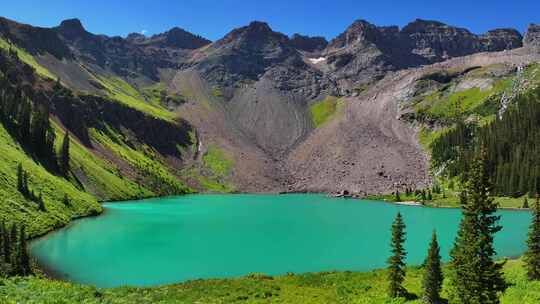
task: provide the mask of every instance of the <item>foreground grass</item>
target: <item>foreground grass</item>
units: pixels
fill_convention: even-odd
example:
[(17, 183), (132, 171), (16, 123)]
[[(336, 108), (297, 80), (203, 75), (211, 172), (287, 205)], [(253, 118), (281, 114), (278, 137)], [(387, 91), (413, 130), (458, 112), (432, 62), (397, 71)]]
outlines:
[[(151, 288), (127, 288), (103, 289), (63, 282), (37, 278), (15, 278), (0, 281), (0, 303), (7, 303), (296, 303), (420, 303), (421, 291), (422, 269), (418, 267), (409, 267), (404, 285), (411, 294), (412, 299), (391, 299), (386, 296), (386, 270), (378, 270), (367, 272), (332, 272), (277, 276), (252, 275), (241, 278), (216, 280), (199, 280), (173, 285)], [(524, 304), (540, 303), (540, 282), (527, 282), (522, 260), (509, 260), (504, 267), (505, 277), (510, 286), (501, 297), (501, 304), (517, 303)]]

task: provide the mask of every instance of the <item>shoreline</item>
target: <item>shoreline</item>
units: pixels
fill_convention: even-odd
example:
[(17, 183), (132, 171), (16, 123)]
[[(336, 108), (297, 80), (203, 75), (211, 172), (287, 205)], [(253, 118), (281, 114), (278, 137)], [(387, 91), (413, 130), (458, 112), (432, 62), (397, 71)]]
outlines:
[(66, 224), (59, 227), (55, 227), (47, 232), (34, 236), (28, 239), (28, 253), (34, 265), (36, 266), (38, 273), (43, 275), (45, 279), (59, 280), (67, 282), (71, 282), (66, 279), (65, 275), (63, 276), (59, 273), (48, 266), (43, 264), (36, 258), (32, 254), (30, 249), (36, 241), (42, 240), (63, 229), (68, 229), (78, 221), (84, 219), (95, 218), (103, 215), (106, 213), (106, 209), (102, 208), (101, 212), (85, 215), (81, 215), (73, 218)]

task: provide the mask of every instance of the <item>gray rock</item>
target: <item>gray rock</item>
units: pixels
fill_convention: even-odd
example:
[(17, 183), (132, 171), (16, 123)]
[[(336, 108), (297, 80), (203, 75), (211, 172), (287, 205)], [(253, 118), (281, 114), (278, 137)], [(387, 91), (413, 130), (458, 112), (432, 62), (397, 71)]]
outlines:
[(388, 71), (418, 66), (443, 61), (453, 57), (458, 57), (480, 52), (493, 52), (522, 47), (522, 36), (518, 31), (511, 29), (498, 29), (490, 31), (482, 35), (476, 35), (465, 29), (447, 25), (440, 22), (417, 19), (407, 25), (401, 30), (396, 26), (378, 27), (364, 20), (356, 21), (344, 32), (331, 41), (324, 52), (331, 71), (335, 74), (336, 78), (349, 80), (349, 84), (356, 85), (378, 79)]
[(291, 37), (290, 42), (296, 49), (308, 52), (313, 52), (322, 51), (328, 45), (328, 41), (323, 37), (314, 37), (304, 36), (299, 34), (295, 34)]
[(540, 25), (538, 24), (530, 24), (524, 38), (523, 42), (524, 46), (531, 48), (533, 48), (540, 51)]

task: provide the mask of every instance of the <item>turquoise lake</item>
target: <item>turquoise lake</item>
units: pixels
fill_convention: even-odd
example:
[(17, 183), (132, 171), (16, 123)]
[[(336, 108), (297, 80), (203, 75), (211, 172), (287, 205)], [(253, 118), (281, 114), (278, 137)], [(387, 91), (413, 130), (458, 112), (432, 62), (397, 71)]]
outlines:
[[(441, 244), (442, 255), (446, 261), (459, 224), (460, 210), (401, 206), (380, 202), (330, 198), (323, 195), (305, 194), (286, 195), (194, 195), (117, 203), (104, 204), (106, 211), (102, 216), (78, 220), (68, 227), (31, 243), (31, 255), (58, 276), (71, 281), (104, 287), (127, 286), (152, 286), (202, 278), (220, 278), (241, 276), (251, 273), (281, 274), (340, 270), (363, 271), (384, 267), (389, 253), (390, 226), (397, 212), (402, 212), (407, 226), (408, 265), (422, 264), (433, 229), (437, 231)], [(499, 256), (518, 256), (524, 252), (530, 213), (522, 211), (501, 211), (503, 230), (497, 234), (496, 247)]]

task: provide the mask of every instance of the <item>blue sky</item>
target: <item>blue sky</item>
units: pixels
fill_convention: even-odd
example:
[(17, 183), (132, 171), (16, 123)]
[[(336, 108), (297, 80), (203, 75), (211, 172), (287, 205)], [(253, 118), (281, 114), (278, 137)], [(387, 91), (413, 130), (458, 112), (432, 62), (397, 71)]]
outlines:
[(299, 33), (311, 35), (321, 35), (331, 39), (341, 32), (356, 19), (364, 19), (379, 25), (404, 25), (415, 18), (432, 19), (467, 28), (478, 34), (497, 27), (512, 27), (524, 32), (529, 23), (540, 23), (540, 0), (490, 0), (459, 0), (433, 1), (409, 0), (403, 1), (375, 0), (368, 1), (356, 0), (275, 0), (268, 1), (210, 0), (86, 0), (17, 0), (3, 2), (0, 15), (20, 22), (47, 27), (54, 26), (64, 19), (77, 17), (81, 19), (87, 30), (93, 33), (124, 36), (132, 32), (144, 32), (150, 35), (162, 32), (176, 26), (213, 40), (220, 38), (233, 28), (245, 25), (254, 19), (268, 22), (274, 30), (288, 34)]

